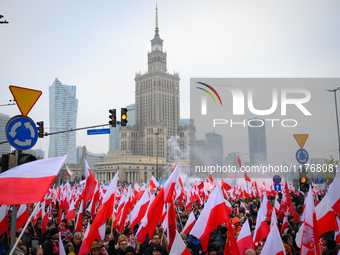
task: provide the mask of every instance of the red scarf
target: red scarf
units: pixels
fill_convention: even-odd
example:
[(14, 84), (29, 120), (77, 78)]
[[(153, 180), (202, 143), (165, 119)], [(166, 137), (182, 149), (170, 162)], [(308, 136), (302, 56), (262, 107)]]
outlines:
[(51, 239), (51, 240), (53, 243), (53, 254), (59, 254), (59, 241), (57, 240)]

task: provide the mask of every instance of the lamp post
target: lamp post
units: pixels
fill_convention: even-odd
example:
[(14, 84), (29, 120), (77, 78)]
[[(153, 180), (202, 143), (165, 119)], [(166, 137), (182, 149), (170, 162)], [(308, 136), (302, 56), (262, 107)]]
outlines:
[[(326, 89), (326, 91), (331, 92), (335, 93), (334, 94), (335, 102), (336, 118), (337, 125), (338, 139), (338, 146), (339, 160), (340, 162), (340, 135), (339, 122), (338, 117), (337, 100), (336, 93), (339, 89), (340, 91), (340, 87), (337, 88), (332, 90)], [(333, 178), (335, 178), (335, 171), (333, 171)]]

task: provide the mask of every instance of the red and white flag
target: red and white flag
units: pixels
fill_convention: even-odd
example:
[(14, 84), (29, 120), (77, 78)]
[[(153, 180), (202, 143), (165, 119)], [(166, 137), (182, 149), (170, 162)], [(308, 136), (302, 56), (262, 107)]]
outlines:
[(328, 194), (327, 192), (329, 202), (333, 210), (339, 215), (340, 215), (340, 193), (339, 189), (340, 185), (340, 177), (338, 173), (329, 187)]
[(286, 255), (285, 250), (278, 228), (274, 227), (272, 228), (271, 228), (270, 232), (267, 238), (261, 253), (261, 255)]
[(2, 205), (0, 208), (0, 236), (8, 230), (8, 206), (6, 205)]
[(220, 186), (216, 186), (210, 195), (209, 199), (205, 205), (203, 210), (200, 215), (200, 216), (190, 232), (190, 235), (193, 235), (201, 241), (201, 245), (203, 250), (207, 250), (210, 234), (217, 226), (230, 221), (228, 214), (228, 209), (222, 194)]
[(16, 231), (17, 231), (22, 227), (25, 225), (29, 218), (30, 217), (26, 204), (22, 204), (18, 209), (17, 216), (17, 220)]
[(169, 253), (169, 255), (191, 255), (190, 251), (188, 249), (182, 239), (180, 235), (176, 229), (176, 235), (173, 244), (172, 248)]
[(143, 243), (147, 235), (152, 236), (157, 226), (158, 222), (162, 215), (164, 203), (168, 203), (172, 201), (173, 192), (175, 187), (177, 176), (179, 165), (178, 163), (175, 170), (171, 174), (169, 178), (164, 185), (160, 190), (153, 202), (151, 203), (149, 208), (142, 220), (138, 231), (136, 235), (139, 242)]
[(86, 179), (85, 186), (82, 193), (82, 198), (84, 202), (83, 206), (86, 207), (86, 203), (91, 199), (95, 190), (95, 188), (97, 184), (97, 182), (90, 169), (86, 160), (84, 158), (85, 164), (85, 175)]
[(281, 236), (283, 234), (285, 229), (289, 226), (288, 219), (287, 220), (288, 216), (287, 214), (284, 218), (283, 223), (281, 227), (281, 232), (280, 230)]
[(245, 252), (247, 249), (251, 249), (255, 250), (255, 246), (253, 241), (252, 238), (249, 224), (247, 219), (242, 228), (238, 236), (237, 240), (237, 244), (239, 251), (240, 254), (245, 254)]
[(75, 209), (74, 202), (72, 199), (70, 207), (65, 217), (65, 219), (69, 220), (68, 221), (76, 219), (75, 218)]
[[(95, 239), (102, 240), (105, 238), (105, 232), (106, 222), (109, 217), (113, 214), (115, 202), (115, 195), (117, 190), (117, 186), (118, 176), (119, 171), (118, 170), (110, 184), (108, 189), (104, 196), (102, 204), (92, 224), (87, 236), (86, 243), (80, 250), (79, 255), (90, 253), (90, 248), (92, 243)], [(86, 241), (84, 239), (83, 243)]]
[(255, 229), (253, 239), (254, 243), (259, 242), (260, 242), (265, 238), (267, 237), (270, 231), (270, 229), (268, 225), (266, 220), (266, 216), (263, 214), (263, 210), (260, 208), (264, 206), (266, 207), (266, 205), (262, 203), (259, 210), (258, 209), (258, 214), (257, 216)]
[(183, 229), (182, 230), (181, 235), (182, 233), (186, 235), (190, 232), (190, 231), (194, 225), (196, 221), (196, 219), (194, 215), (193, 211), (192, 211), (189, 216), (188, 220), (185, 225)]
[(68, 176), (70, 177), (74, 174), (73, 173), (66, 164), (66, 171)]
[(167, 222), (167, 233), (168, 249), (171, 250), (176, 234), (177, 231), (175, 230), (177, 229), (176, 224), (176, 216), (174, 203), (173, 201), (169, 203), (168, 203)]
[(83, 217), (83, 201), (82, 199), (79, 207), (79, 209), (77, 219), (75, 227), (75, 233), (79, 232), (82, 233), (82, 229), (83, 229), (82, 225)]
[(315, 208), (316, 215), (319, 235), (320, 236), (327, 232), (334, 231), (338, 231), (338, 225), (337, 225), (335, 213), (330, 204), (328, 199), (328, 195), (326, 193), (326, 195), (321, 201)]
[(59, 235), (59, 255), (66, 255), (66, 253), (62, 240), (60, 233)]
[(131, 212), (131, 229), (134, 229), (134, 226), (138, 224), (141, 221), (145, 214), (147, 210), (148, 206), (150, 202), (149, 192), (147, 191), (145, 191), (141, 199), (139, 200), (134, 208)]
[(152, 189), (157, 189), (155, 188), (159, 187), (159, 183), (158, 182), (154, 176), (152, 176), (150, 180), (150, 185)]
[(241, 155), (239, 151), (238, 156), (238, 157), (237, 161), (239, 165), (239, 168), (243, 167), (242, 166), (242, 164)]
[(44, 199), (46, 193), (58, 174), (66, 159), (67, 155), (59, 157), (38, 160), (23, 164), (13, 168), (0, 174), (0, 188), (1, 192), (0, 199), (0, 204), (5, 205), (12, 205), (27, 204), (40, 201)]
[[(300, 255), (320, 255), (319, 242), (319, 236), (316, 216), (313, 197), (313, 192), (309, 192), (308, 191), (307, 201), (305, 209), (306, 211), (305, 215), (304, 222), (301, 226), (296, 236), (295, 240), (298, 247), (300, 247)], [(311, 191), (311, 187), (308, 189)]]

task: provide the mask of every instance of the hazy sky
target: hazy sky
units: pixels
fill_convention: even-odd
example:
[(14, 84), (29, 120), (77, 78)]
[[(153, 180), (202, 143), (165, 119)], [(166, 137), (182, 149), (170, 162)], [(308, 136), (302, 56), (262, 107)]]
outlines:
[[(108, 109), (113, 108), (118, 109), (134, 102), (134, 79), (136, 71), (144, 73), (147, 69), (147, 52), (151, 50), (150, 41), (154, 37), (156, 1), (97, 1), (81, 0), (35, 1), (14, 0), (0, 2), (1, 14), (10, 24), (0, 24), (1, 45), (0, 50), (0, 104), (7, 103), (12, 97), (8, 87), (12, 85), (41, 90), (43, 94), (28, 116), (35, 121), (45, 121), (46, 132), (49, 132), (48, 89), (56, 77), (65, 85), (77, 85), (77, 98), (79, 102), (77, 127), (81, 127), (108, 123)], [(185, 1), (158, 1), (159, 27), (167, 55), (168, 71), (180, 73), (181, 118), (189, 118), (190, 78), (239, 77), (339, 77), (340, 63), (340, 1), (290, 1), (228, 1), (224, 0), (209, 1), (205, 0)], [(87, 136), (86, 131), (77, 131), (77, 146), (86, 145), (89, 151), (106, 153), (108, 149), (108, 135)], [(332, 126), (324, 140), (332, 154), (337, 158), (337, 150), (334, 101), (328, 113), (329, 119), (325, 125)], [(0, 107), (0, 112), (12, 116), (20, 113), (16, 106)], [(43, 148), (47, 157), (49, 138), (45, 137), (37, 142), (34, 148)], [(333, 94), (329, 93), (329, 100), (334, 100)]]

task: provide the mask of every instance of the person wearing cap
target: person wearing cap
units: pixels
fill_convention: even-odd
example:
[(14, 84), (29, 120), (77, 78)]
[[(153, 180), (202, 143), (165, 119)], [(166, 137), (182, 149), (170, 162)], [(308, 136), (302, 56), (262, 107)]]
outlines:
[[(21, 239), (18, 243), (18, 244), (14, 251), (14, 255), (25, 255), (26, 253), (26, 248), (27, 247), (23, 246), (22, 241)], [(19, 238), (16, 238), (16, 242), (18, 239)]]
[(98, 255), (102, 254), (101, 251), (101, 246), (96, 238), (95, 241), (92, 243), (91, 248), (91, 255)]
[(159, 245), (161, 244), (156, 244), (152, 246), (152, 255), (162, 255), (163, 253), (163, 248)]
[(64, 246), (66, 253), (67, 254), (74, 253), (76, 255), (79, 253), (82, 242), (82, 233), (78, 232), (76, 233), (75, 233), (73, 237), (70, 241), (66, 246)]
[(209, 255), (217, 255), (218, 253), (218, 248), (215, 242), (214, 242), (212, 244), (211, 242), (208, 246), (207, 253)]
[(52, 228), (47, 236), (46, 240), (44, 241), (42, 245), (43, 251), (43, 255), (59, 255), (59, 230), (56, 228)]
[(165, 249), (161, 247), (160, 242), (161, 242), (160, 237), (157, 232), (153, 235), (151, 244), (145, 251), (145, 255), (153, 255), (154, 246), (157, 245), (161, 248), (160, 254), (165, 255), (167, 254)]
[(334, 255), (338, 254), (338, 252), (339, 248), (338, 248), (335, 240), (333, 239), (327, 239), (326, 244), (326, 248), (322, 253), (322, 255), (331, 255), (335, 254)]
[(53, 221), (49, 221), (47, 225), (47, 229), (42, 235), (41, 240), (41, 244), (43, 244), (45, 240), (46, 240), (49, 233), (50, 233), (51, 229), (55, 228), (55, 223)]
[(63, 238), (62, 240), (64, 247), (70, 242), (73, 237), (73, 234), (69, 231), (71, 230), (67, 230), (65, 234), (64, 240)]
[(129, 246), (127, 247), (125, 253), (126, 251), (125, 255), (136, 255), (135, 249), (131, 246)]

